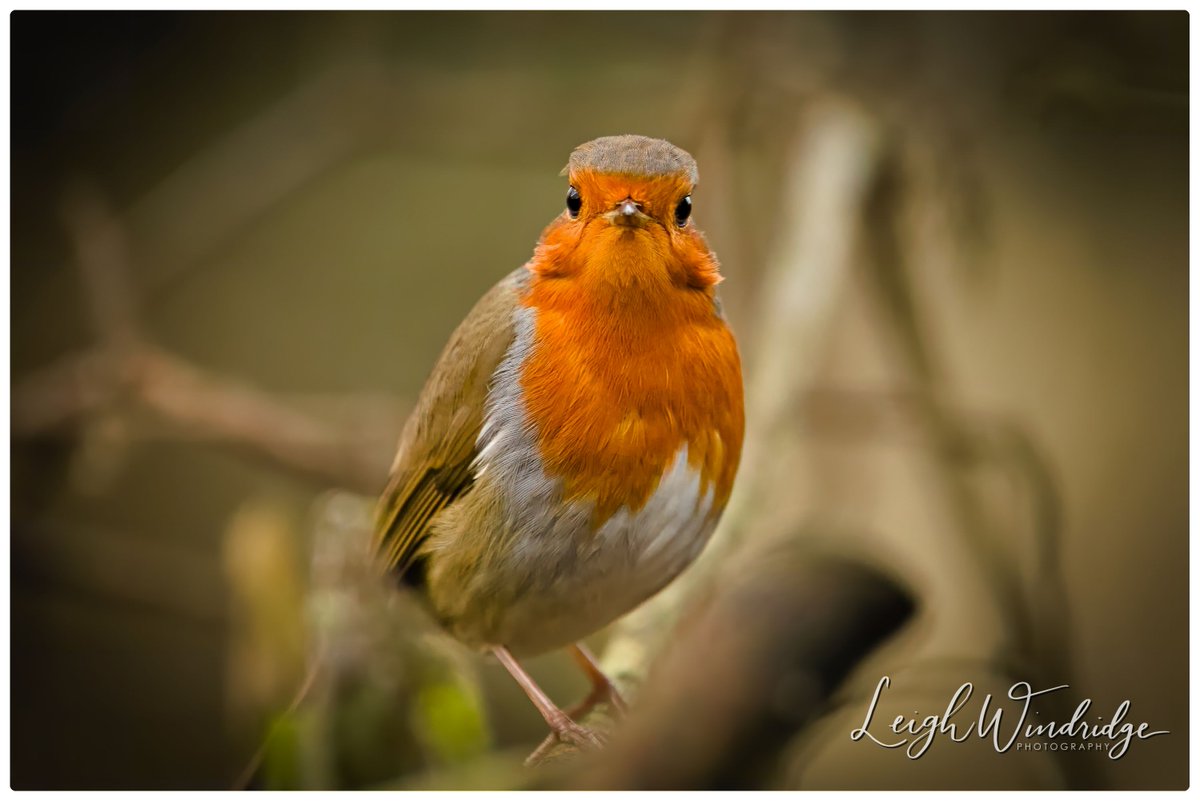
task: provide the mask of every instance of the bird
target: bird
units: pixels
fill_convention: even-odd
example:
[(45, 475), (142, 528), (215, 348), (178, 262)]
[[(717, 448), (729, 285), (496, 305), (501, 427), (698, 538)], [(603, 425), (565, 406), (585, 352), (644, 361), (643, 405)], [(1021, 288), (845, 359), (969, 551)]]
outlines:
[[(744, 418), (740, 355), (717, 295), (719, 264), (691, 215), (699, 173), (693, 156), (665, 140), (633, 134), (599, 137), (574, 149), (560, 175), (567, 176), (566, 206), (544, 229), (528, 262), (501, 279), (479, 300), (446, 343), (401, 433), (396, 455), (375, 516), (375, 550), (385, 575), (417, 593), (442, 628), (471, 648), (494, 655), (518, 683), (551, 729), (547, 738), (593, 749), (604, 739), (577, 720), (605, 699), (619, 712), (627, 705), (582, 640), (639, 606), (678, 576), (705, 547), (731, 495), (742, 449)], [(549, 698), (517, 660), (562, 648), (568, 650), (593, 686), (585, 701), (566, 712)]]

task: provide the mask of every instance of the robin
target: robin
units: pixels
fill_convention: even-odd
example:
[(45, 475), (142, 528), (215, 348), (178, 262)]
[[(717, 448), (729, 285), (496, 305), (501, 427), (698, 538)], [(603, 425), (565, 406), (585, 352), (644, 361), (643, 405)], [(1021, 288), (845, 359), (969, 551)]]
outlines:
[[(572, 719), (603, 699), (623, 710), (621, 697), (580, 640), (630, 611), (671, 582), (704, 548), (730, 496), (743, 441), (743, 393), (738, 349), (717, 300), (718, 262), (692, 220), (692, 197), (699, 174), (690, 154), (664, 140), (625, 134), (600, 138), (575, 148), (563, 173), (569, 178), (565, 210), (546, 227), (530, 261), (498, 282), (475, 306), (449, 339), (405, 427), (377, 517), (377, 547), (387, 570), (423, 595), (435, 617), (459, 641), (494, 654), (518, 682), (559, 739), (582, 746), (599, 745), (597, 734)], [(516, 660), (564, 646), (569, 649), (594, 686), (586, 701), (569, 714), (554, 704)]]

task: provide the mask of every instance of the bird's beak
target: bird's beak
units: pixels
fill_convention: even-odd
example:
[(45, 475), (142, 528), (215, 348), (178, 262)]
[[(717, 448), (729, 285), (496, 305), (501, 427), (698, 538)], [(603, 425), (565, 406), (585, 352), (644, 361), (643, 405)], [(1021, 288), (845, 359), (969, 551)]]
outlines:
[(650, 222), (651, 218), (642, 211), (637, 203), (631, 198), (626, 198), (618, 203), (614, 209), (604, 215), (612, 224), (630, 227), (642, 227)]

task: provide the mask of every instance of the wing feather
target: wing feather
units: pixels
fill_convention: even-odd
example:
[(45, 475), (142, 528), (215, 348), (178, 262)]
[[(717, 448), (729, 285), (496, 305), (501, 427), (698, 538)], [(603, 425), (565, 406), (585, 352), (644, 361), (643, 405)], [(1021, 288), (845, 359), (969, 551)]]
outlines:
[(522, 267), (494, 286), (477, 304), (458, 327), (439, 358), (404, 429), (388, 484), (379, 503), (376, 521), (376, 546), (387, 568), (402, 576), (412, 565), (430, 532), (430, 527), (439, 512), (470, 491), (475, 479), (473, 467), (490, 381), (514, 338), (514, 315), (529, 273)]

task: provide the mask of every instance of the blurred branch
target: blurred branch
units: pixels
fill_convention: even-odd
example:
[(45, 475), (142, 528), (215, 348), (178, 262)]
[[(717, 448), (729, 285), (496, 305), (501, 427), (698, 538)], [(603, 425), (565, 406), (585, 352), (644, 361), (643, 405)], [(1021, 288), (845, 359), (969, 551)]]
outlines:
[[(368, 493), (376, 492), (387, 473), (394, 430), (361, 431), (352, 426), (336, 426), (286, 405), (271, 395), (202, 369), (147, 342), (139, 329), (129, 271), (129, 252), (123, 225), (96, 190), (76, 189), (64, 205), (64, 222), (70, 235), (83, 281), (84, 293), (98, 340), (96, 344), (37, 371), (14, 386), (12, 422), (14, 437), (38, 437), (68, 424), (106, 418), (127, 407), (145, 411), (190, 436), (201, 437), (263, 459), (275, 466), (316, 481)], [(397, 408), (396, 423), (402, 418)]]
[(145, 347), (139, 355), (135, 396), (151, 411), (181, 427), (309, 478), (365, 493), (378, 492), (386, 475), (391, 456), (391, 441), (377, 435), (364, 440), (286, 406), (265, 392), (198, 369), (162, 351)]
[(747, 777), (769, 773), (775, 757), (791, 736), (823, 712), (830, 695), (857, 663), (908, 620), (913, 603), (899, 586), (883, 575), (847, 560), (814, 557), (799, 536), (757, 549), (728, 567), (713, 598), (680, 626), (676, 640), (655, 665), (639, 695), (640, 702), (608, 747), (569, 784), (592, 789), (668, 789), (761, 786), (761, 781), (749, 782)]

